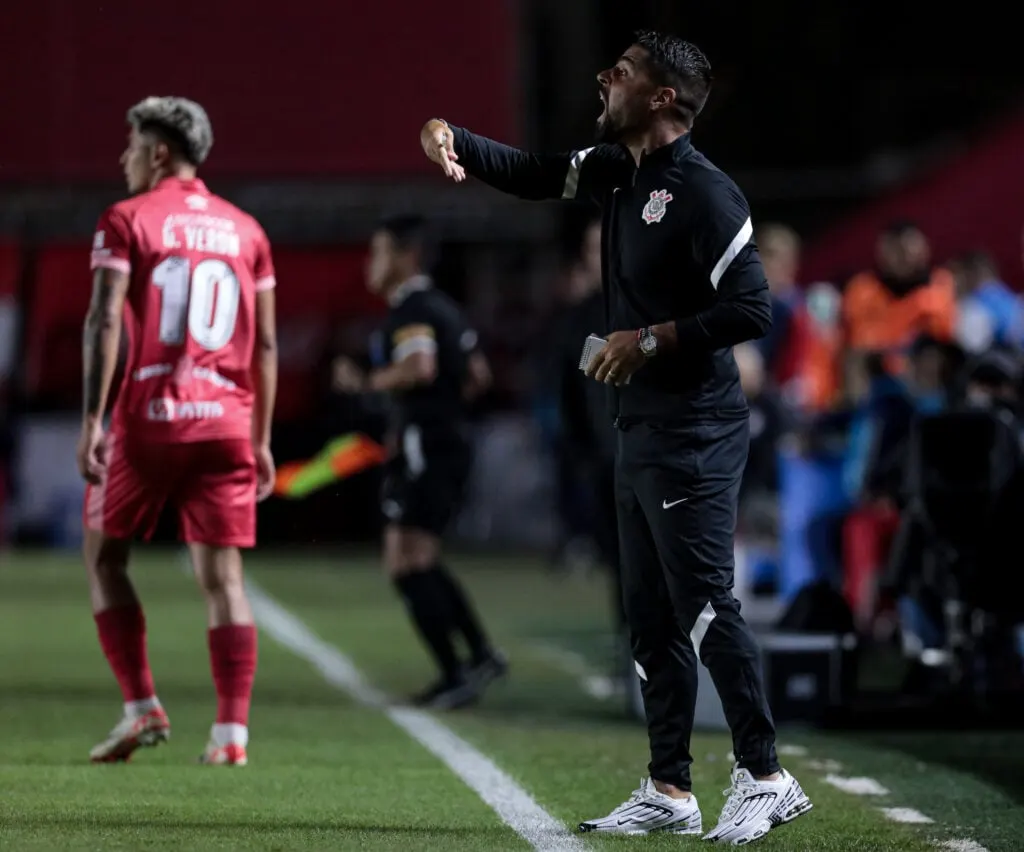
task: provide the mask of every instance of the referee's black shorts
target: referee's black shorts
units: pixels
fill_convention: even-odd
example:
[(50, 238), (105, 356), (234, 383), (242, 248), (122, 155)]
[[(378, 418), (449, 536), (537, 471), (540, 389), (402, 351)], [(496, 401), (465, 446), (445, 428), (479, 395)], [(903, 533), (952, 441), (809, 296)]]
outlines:
[(438, 440), (423, 437), (415, 433), (402, 435), (400, 451), (387, 465), (381, 494), (381, 509), (388, 523), (404, 528), (421, 530), (441, 537), (460, 507), (470, 471), (472, 456), (468, 443), (446, 437)]

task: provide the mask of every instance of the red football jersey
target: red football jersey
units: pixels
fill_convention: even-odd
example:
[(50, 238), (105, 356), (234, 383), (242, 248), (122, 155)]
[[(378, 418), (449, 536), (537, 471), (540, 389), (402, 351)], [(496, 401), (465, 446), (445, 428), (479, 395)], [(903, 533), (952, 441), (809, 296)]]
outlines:
[(251, 370), (256, 334), (255, 293), (276, 286), (269, 243), (260, 225), (250, 216), (209, 191), (201, 181), (168, 178), (149, 191), (111, 206), (100, 219), (92, 246), (91, 269), (110, 268), (131, 274), (125, 312), (128, 355), (124, 378), (114, 406), (113, 426), (153, 442), (187, 442), (250, 437), (255, 390)]

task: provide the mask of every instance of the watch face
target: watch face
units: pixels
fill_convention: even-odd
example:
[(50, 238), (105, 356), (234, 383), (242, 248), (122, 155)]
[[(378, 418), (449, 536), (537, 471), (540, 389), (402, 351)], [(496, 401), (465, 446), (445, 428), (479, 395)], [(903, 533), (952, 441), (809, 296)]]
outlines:
[(646, 335), (641, 339), (640, 344), (641, 351), (645, 354), (653, 354), (656, 350), (657, 343), (656, 338), (652, 335)]

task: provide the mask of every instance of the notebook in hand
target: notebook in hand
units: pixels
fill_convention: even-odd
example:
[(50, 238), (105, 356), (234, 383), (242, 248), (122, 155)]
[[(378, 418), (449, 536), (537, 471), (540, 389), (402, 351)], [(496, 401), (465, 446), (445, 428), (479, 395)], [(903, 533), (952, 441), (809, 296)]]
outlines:
[[(579, 369), (584, 372), (597, 353), (601, 351), (607, 343), (606, 339), (594, 334), (590, 334), (585, 340), (579, 363)], [(629, 378), (625, 383), (629, 384)]]

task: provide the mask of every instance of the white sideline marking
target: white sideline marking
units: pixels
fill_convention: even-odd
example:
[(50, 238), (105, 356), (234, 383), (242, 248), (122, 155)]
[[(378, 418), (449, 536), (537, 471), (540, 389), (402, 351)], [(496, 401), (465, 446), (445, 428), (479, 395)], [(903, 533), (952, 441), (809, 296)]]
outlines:
[(598, 700), (604, 701), (613, 698), (618, 692), (613, 678), (595, 674), (591, 665), (584, 656), (551, 643), (537, 642), (530, 645), (538, 656), (577, 680), (580, 687), (586, 694)]
[(381, 710), (389, 719), (442, 761), (510, 827), (535, 849), (544, 852), (562, 852), (566, 850), (583, 850), (587, 847), (535, 801), (529, 794), (487, 757), (444, 725), (426, 713), (415, 709), (388, 707), (383, 693), (371, 686), (349, 659), (336, 648), (317, 637), (302, 623), (248, 579), (247, 590), (257, 623), (280, 644), (318, 669), (326, 681), (364, 705)]
[(807, 756), (808, 752), (805, 747), (796, 745), (781, 745), (777, 747), (777, 754), (784, 756), (802, 757)]
[[(804, 762), (808, 768), (829, 773), (821, 780), (842, 791), (852, 795), (869, 796), (885, 796), (890, 794), (889, 790), (876, 780), (869, 777), (844, 777), (833, 774), (842, 768), (836, 760), (825, 760), (808, 760)], [(882, 807), (881, 811), (888, 819), (899, 823), (924, 825), (933, 824), (934, 820), (915, 809), (903, 807)], [(933, 842), (934, 847), (951, 852), (990, 852), (987, 848), (973, 840), (964, 838)], [(806, 756), (807, 750), (800, 746), (780, 746), (776, 749), (780, 755)], [(919, 769), (925, 769), (925, 764), (919, 764)], [(727, 757), (732, 758), (731, 751)]]
[(937, 842), (935, 845), (941, 849), (949, 850), (949, 852), (990, 852), (987, 848), (972, 840), (968, 839), (954, 839), (950, 840)]
[(889, 807), (880, 809), (891, 821), (907, 824), (932, 824), (934, 821), (916, 809), (903, 807)]
[(889, 790), (874, 779), (869, 777), (844, 777), (833, 774), (825, 775), (824, 781), (840, 790), (854, 795), (865, 796), (884, 796), (889, 794)]

